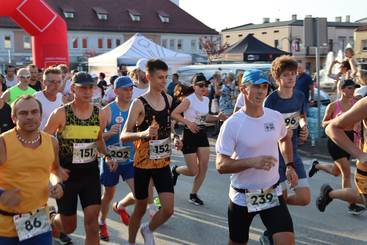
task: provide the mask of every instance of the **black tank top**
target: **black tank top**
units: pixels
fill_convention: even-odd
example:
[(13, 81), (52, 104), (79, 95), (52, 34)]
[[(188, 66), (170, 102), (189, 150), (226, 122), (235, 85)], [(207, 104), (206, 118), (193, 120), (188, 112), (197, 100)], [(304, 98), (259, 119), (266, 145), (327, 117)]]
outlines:
[(7, 131), (11, 129), (15, 126), (11, 118), (11, 107), (6, 103), (5, 102), (3, 108), (0, 109), (0, 134)]

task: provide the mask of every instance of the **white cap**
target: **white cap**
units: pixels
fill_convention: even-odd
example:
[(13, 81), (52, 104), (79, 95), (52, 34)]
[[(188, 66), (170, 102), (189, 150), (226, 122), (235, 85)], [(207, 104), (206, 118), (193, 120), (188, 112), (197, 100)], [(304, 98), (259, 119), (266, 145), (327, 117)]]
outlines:
[(142, 58), (138, 60), (136, 64), (136, 67), (135, 68), (140, 70), (144, 72), (146, 72), (146, 67), (148, 60), (149, 59), (143, 58)]

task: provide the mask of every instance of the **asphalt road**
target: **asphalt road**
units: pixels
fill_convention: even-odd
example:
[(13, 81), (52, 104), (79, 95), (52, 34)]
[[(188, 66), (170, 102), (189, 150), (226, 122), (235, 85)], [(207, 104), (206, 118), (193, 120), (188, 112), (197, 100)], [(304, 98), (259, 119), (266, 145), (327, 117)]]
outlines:
[[(196, 244), (205, 245), (219, 245), (226, 244), (228, 239), (227, 214), (229, 175), (219, 175), (215, 169), (215, 154), (212, 140), (211, 150), (210, 165), (206, 179), (199, 194), (205, 205), (200, 207), (192, 205), (187, 201), (192, 185), (192, 178), (180, 176), (175, 191), (175, 213), (172, 218), (155, 232), (156, 245)], [(312, 203), (306, 207), (290, 207), (295, 228), (296, 244), (323, 245), (331, 244), (346, 245), (358, 245), (367, 244), (367, 212), (359, 216), (354, 216), (347, 213), (347, 204), (340, 201), (334, 201), (329, 205), (324, 213), (320, 213), (315, 206), (315, 200), (323, 183), (329, 183), (334, 187), (340, 187), (341, 179), (318, 172), (310, 181), (312, 192)], [(110, 234), (110, 242), (101, 242), (101, 244), (125, 244), (127, 239), (127, 227), (119, 221), (119, 217), (112, 211), (107, 222)], [(259, 244), (258, 240), (264, 229), (259, 217), (255, 217), (251, 228), (249, 245)], [(74, 244), (84, 244), (84, 237), (83, 215), (79, 204), (78, 217), (78, 226), (76, 232), (71, 235)], [(128, 189), (126, 183), (119, 183), (115, 200), (125, 195)], [(175, 151), (173, 157), (175, 164), (184, 165), (182, 153)], [(304, 157), (304, 164), (308, 170), (311, 160)], [(137, 244), (143, 244), (142, 236), (138, 233)], [(130, 214), (133, 209), (129, 208)], [(149, 219), (147, 215), (144, 220)]]

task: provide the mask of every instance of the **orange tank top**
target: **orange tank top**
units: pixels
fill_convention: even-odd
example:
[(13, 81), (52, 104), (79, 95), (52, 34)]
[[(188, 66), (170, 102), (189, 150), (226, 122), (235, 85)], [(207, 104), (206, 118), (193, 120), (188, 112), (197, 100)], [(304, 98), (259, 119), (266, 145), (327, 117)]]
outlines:
[[(1, 204), (0, 205), (0, 210), (12, 213), (27, 213), (43, 207), (47, 204), (48, 198), (48, 186), (51, 167), (55, 160), (55, 155), (51, 136), (45, 133), (41, 132), (41, 144), (35, 149), (24, 147), (21, 142), (17, 139), (15, 130), (13, 129), (2, 134), (6, 148), (6, 162), (0, 165), (0, 187), (6, 190), (16, 189), (16, 188), (20, 190), (21, 201), (18, 207), (14, 208), (9, 208)], [(11, 237), (17, 236), (12, 217), (8, 216), (0, 215), (0, 236)]]

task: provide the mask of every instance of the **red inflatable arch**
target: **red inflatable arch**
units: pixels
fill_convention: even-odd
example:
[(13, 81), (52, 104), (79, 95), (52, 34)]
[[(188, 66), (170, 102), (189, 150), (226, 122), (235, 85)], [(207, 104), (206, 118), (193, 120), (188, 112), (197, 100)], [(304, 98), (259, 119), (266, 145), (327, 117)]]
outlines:
[(67, 40), (67, 27), (65, 21), (49, 6), (42, 0), (0, 0), (0, 16), (7, 16), (11, 18), (21, 27), (32, 36), (32, 44), (33, 48), (32, 52), (34, 63), (39, 67), (47, 67), (51, 65), (63, 63), (64, 64), (69, 64)]

